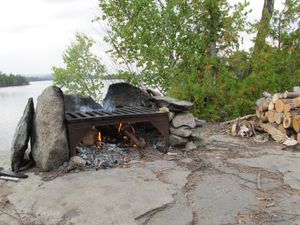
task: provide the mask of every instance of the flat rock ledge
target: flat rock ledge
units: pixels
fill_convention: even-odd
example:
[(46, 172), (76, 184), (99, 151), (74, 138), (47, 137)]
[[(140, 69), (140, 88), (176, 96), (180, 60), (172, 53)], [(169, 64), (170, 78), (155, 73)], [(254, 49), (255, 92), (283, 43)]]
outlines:
[[(80, 224), (84, 225), (113, 224), (140, 225), (145, 221), (150, 225), (159, 224), (159, 222), (168, 218), (168, 222), (175, 225), (190, 224), (193, 220), (192, 210), (188, 207), (186, 196), (180, 191), (187, 181), (187, 177), (190, 172), (170, 161), (157, 161), (126, 169), (113, 169), (109, 170), (89, 171), (66, 175), (50, 181), (43, 181), (38, 175), (30, 174), (30, 178), (18, 183), (7, 183), (12, 186), (7, 189), (9, 202), (15, 206), (17, 212), (22, 212), (21, 219), (29, 224)], [(0, 220), (6, 224), (6, 219), (9, 219), (10, 224), (18, 224), (17, 218), (6, 218), (5, 215), (0, 214)], [(163, 182), (158, 178), (157, 174), (165, 177)], [(180, 214), (180, 220), (174, 215)]]
[(193, 107), (193, 103), (186, 101), (176, 99), (171, 97), (165, 96), (152, 96), (152, 101), (154, 101), (158, 107), (158, 108), (165, 107), (169, 108), (170, 111), (175, 112), (181, 112), (186, 111), (192, 108)]

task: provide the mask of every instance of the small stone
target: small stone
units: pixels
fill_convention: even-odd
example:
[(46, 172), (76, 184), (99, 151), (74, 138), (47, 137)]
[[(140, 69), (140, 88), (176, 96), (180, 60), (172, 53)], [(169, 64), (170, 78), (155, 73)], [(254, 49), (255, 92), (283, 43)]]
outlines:
[(182, 126), (178, 128), (170, 127), (170, 133), (173, 134), (174, 134), (181, 137), (189, 137), (192, 133), (192, 129), (186, 126)]
[(196, 127), (202, 127), (206, 122), (207, 121), (195, 118)]
[(172, 123), (173, 127), (177, 128), (183, 126), (187, 126), (191, 128), (195, 128), (196, 126), (195, 120), (192, 114), (190, 113), (179, 113), (175, 115), (172, 121)]
[(197, 147), (194, 142), (191, 141), (187, 143), (185, 147), (185, 150), (189, 151), (197, 149)]
[(184, 146), (188, 141), (188, 139), (183, 137), (178, 136), (173, 134), (172, 133), (169, 137), (169, 142), (170, 146)]
[(82, 167), (86, 165), (86, 159), (85, 161), (82, 157), (78, 156), (74, 156), (70, 158), (70, 162), (76, 164), (74, 165)]
[(97, 132), (98, 134), (97, 130), (92, 128), (92, 129), (88, 131), (88, 132), (84, 137), (82, 140), (82, 142), (84, 145), (88, 145), (89, 146), (95, 144), (97, 136)]

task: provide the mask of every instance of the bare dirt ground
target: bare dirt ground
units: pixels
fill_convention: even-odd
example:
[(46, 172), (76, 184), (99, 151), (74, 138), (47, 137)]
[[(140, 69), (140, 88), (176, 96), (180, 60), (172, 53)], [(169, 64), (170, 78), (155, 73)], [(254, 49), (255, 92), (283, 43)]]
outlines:
[[(288, 149), (272, 141), (262, 144), (255, 143), (252, 139), (233, 138), (225, 134), (223, 127), (218, 124), (207, 124), (201, 130), (200, 136), (202, 140), (197, 150), (185, 152), (179, 149), (170, 149), (171, 154), (162, 154), (151, 149), (143, 149), (141, 160), (130, 162), (122, 165), (118, 168), (103, 170), (90, 170), (67, 174), (49, 179), (44, 179), (54, 174), (46, 174), (34, 172), (29, 172), (29, 178), (16, 183), (0, 181), (0, 224), (93, 224), (122, 224), (126, 225), (137, 224), (191, 225), (251, 224), (291, 224), (295, 225), (300, 223), (300, 151), (292, 148)], [(8, 154), (1, 154), (0, 159), (0, 165), (8, 166)]]

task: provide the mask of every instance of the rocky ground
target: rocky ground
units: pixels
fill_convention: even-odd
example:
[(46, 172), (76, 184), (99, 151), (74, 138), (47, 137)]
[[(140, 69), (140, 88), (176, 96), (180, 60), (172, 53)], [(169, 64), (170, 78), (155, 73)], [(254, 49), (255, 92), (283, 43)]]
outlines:
[[(78, 224), (129, 225), (133, 224), (158, 225), (180, 225), (203, 224), (207, 225), (234, 224), (300, 224), (300, 151), (292, 149), (285, 149), (280, 145), (273, 142), (258, 144), (247, 139), (233, 138), (227, 135), (220, 134), (218, 125), (208, 125), (202, 129), (201, 135), (203, 139), (202, 146), (196, 150), (187, 152), (172, 150), (173, 154), (165, 155), (150, 149), (145, 149), (141, 160), (132, 161), (120, 168), (101, 170), (93, 170), (71, 173), (51, 179), (51, 174), (28, 172), (29, 177), (17, 183), (0, 181), (0, 225), (27, 224)], [(9, 169), (9, 153), (0, 152), (0, 165)]]

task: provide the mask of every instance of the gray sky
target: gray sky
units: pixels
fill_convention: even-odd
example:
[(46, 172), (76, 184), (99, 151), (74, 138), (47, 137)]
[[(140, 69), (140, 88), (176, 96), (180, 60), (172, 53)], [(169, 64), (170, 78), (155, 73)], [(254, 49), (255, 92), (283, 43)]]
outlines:
[[(62, 53), (74, 38), (75, 32), (83, 32), (96, 39), (98, 47), (96, 52), (103, 60), (105, 64), (109, 64), (108, 67), (112, 65), (109, 59), (104, 53), (109, 47), (101, 40), (103, 35), (99, 24), (90, 22), (94, 17), (99, 15), (98, 4), (98, 0), (4, 0), (0, 0), (0, 71), (7, 73), (32, 74), (45, 74), (50, 73), (52, 65), (59, 66), (63, 66), (62, 57)], [(263, 0), (250, 0), (253, 11), (250, 16), (252, 20), (259, 19), (261, 14)], [(245, 38), (245, 46), (249, 47), (251, 43), (250, 38)], [(276, 7), (280, 7), (282, 1), (276, 0)], [(230, 0), (232, 3), (237, 1)]]

